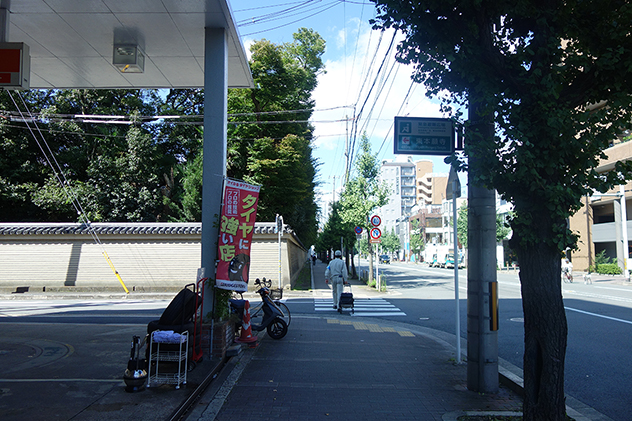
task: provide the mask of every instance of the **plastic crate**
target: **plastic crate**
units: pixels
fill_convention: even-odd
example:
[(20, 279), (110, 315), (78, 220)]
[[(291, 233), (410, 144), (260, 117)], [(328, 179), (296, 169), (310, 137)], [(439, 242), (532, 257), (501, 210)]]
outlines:
[(270, 292), (270, 298), (273, 300), (278, 300), (282, 299), (282, 297), (283, 289), (278, 288), (276, 289), (271, 289)]

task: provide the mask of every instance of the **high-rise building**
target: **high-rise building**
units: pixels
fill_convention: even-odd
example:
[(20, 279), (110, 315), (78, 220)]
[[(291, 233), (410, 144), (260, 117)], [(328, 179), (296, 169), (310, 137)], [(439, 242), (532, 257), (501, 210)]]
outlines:
[(388, 204), (380, 208), (378, 212), (382, 220), (382, 232), (386, 233), (396, 228), (398, 220), (405, 216), (410, 215), (412, 208), (416, 203), (415, 172), (415, 165), (412, 160), (411, 156), (403, 156), (398, 156), (396, 160), (383, 160), (380, 172), (380, 179), (389, 186), (391, 191)]

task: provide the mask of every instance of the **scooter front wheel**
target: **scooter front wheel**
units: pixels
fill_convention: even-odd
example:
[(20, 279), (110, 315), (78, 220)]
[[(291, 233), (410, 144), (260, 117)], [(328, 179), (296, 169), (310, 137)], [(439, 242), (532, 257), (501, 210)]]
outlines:
[(287, 334), (288, 328), (287, 323), (281, 318), (278, 317), (273, 320), (271, 324), (267, 326), (267, 332), (270, 337), (274, 339), (281, 339)]

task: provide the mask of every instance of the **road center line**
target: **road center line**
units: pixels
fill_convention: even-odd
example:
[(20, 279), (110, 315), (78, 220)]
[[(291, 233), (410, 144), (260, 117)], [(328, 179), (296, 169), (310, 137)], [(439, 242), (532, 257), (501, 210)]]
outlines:
[(620, 322), (630, 324), (632, 324), (632, 321), (625, 320), (608, 316), (598, 314), (581, 310), (568, 307), (564, 307), (566, 310), (573, 311), (584, 314), (598, 317), (606, 319)]

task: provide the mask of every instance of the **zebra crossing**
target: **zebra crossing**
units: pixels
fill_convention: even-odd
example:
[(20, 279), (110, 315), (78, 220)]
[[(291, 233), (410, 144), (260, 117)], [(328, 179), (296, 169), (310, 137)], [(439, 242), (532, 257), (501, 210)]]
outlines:
[[(361, 317), (363, 316), (368, 317), (402, 316), (406, 316), (406, 314), (397, 307), (386, 300), (382, 298), (354, 298), (354, 313), (351, 313), (352, 316)], [(336, 313), (337, 311), (333, 309), (333, 298), (314, 298), (314, 308), (316, 312), (323, 312)], [(346, 313), (351, 309), (344, 309), (343, 311)]]

